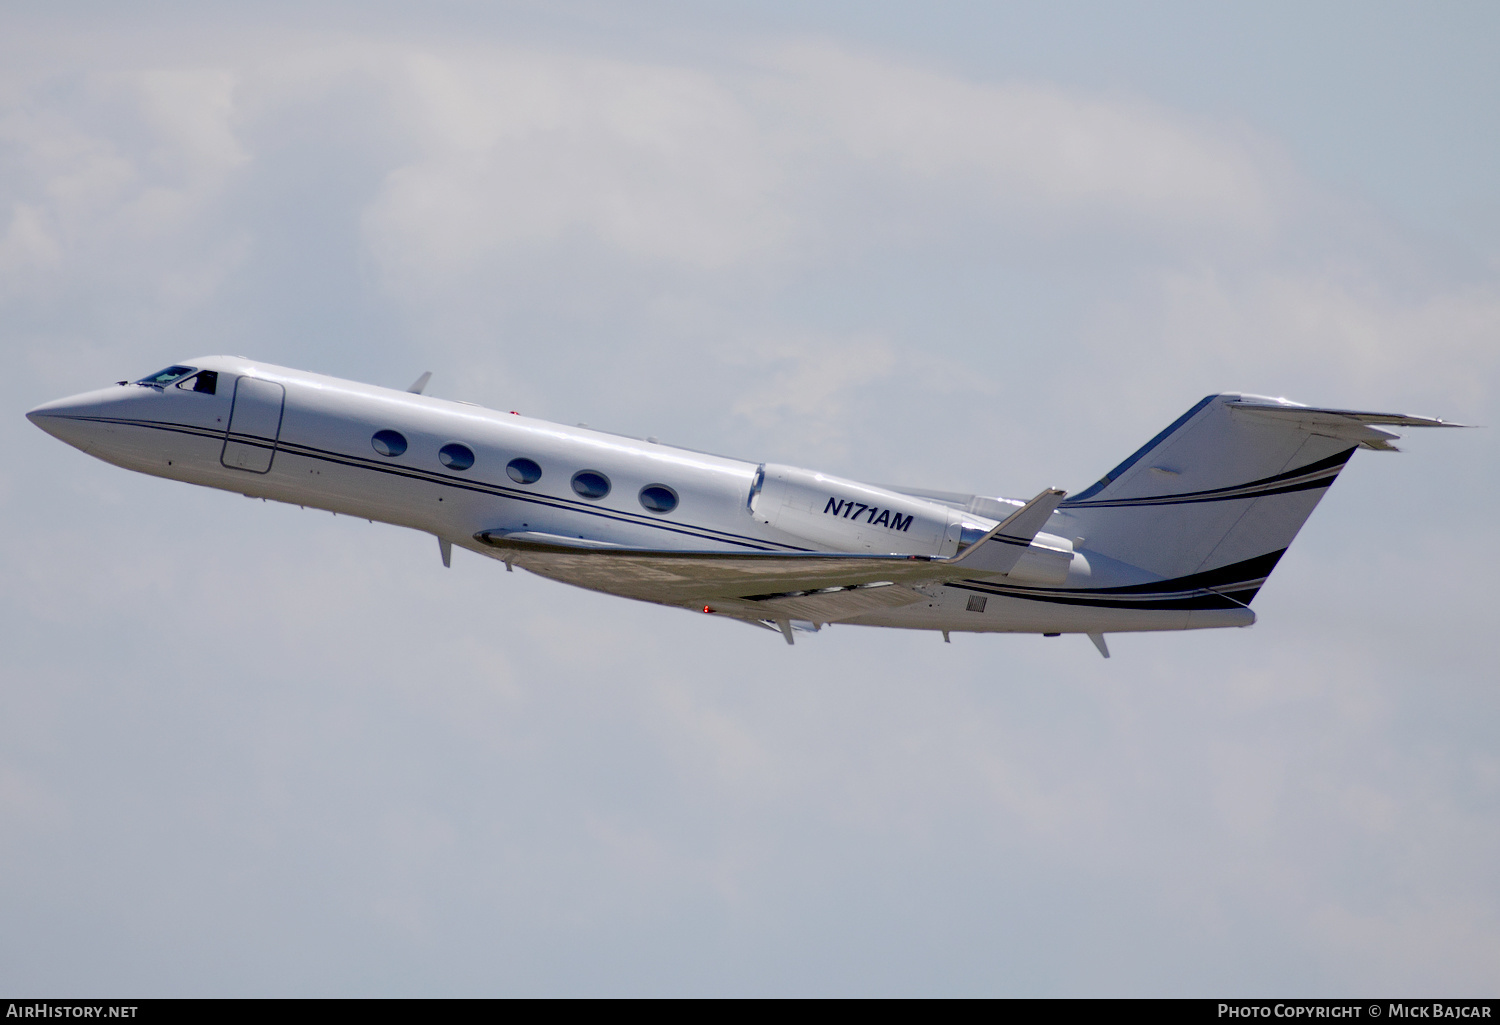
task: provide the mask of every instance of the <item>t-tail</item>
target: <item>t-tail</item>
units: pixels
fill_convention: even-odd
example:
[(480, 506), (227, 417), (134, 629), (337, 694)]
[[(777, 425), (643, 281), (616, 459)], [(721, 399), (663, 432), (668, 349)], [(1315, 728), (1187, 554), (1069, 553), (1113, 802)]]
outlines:
[(1064, 501), (1058, 511), (1063, 530), (1081, 540), (1082, 549), (1154, 577), (1218, 593), (1247, 606), (1356, 449), (1395, 450), (1390, 443), (1396, 436), (1374, 425), (1413, 427), (1462, 426), (1433, 418), (1302, 406), (1283, 399), (1232, 393), (1207, 396), (1092, 486)]

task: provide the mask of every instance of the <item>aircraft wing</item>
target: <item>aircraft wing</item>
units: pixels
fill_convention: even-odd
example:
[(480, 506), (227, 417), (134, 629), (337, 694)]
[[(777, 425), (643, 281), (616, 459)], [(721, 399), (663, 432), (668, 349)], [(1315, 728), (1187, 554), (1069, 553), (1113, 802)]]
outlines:
[(803, 619), (829, 623), (879, 609), (917, 602), (923, 596), (908, 585), (1009, 572), (1065, 494), (1049, 488), (956, 556), (805, 552), (709, 552), (629, 548), (530, 532), (480, 531), (474, 538), (497, 551), (504, 562), (574, 585), (653, 602), (698, 607), (752, 619)]
[[(504, 561), (542, 575), (593, 589), (664, 603), (696, 605), (738, 601), (756, 603), (835, 588), (847, 589), (869, 584), (930, 581), (944, 577), (945, 560), (930, 556), (760, 552), (705, 552), (606, 547), (520, 538), (496, 531), (483, 531), (475, 538), (500, 552)], [(788, 618), (810, 618), (788, 613)]]

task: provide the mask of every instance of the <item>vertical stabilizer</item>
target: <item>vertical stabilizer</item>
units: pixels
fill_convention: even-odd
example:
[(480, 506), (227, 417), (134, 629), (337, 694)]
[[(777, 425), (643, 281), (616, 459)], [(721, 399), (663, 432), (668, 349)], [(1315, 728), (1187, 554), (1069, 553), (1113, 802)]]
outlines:
[(1080, 539), (1082, 548), (1168, 579), (1197, 576), (1221, 586), (1242, 583), (1248, 588), (1236, 598), (1247, 603), (1357, 448), (1389, 449), (1394, 435), (1373, 425), (1458, 426), (1438, 420), (1394, 414), (1312, 408), (1277, 399), (1237, 394), (1209, 395), (1090, 488), (1064, 501), (1048, 530)]

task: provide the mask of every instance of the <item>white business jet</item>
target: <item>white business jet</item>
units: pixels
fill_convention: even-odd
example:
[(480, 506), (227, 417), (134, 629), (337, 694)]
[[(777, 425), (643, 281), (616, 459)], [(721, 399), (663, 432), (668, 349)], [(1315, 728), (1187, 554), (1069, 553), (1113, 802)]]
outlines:
[(1374, 426), (1459, 427), (1433, 418), (1302, 406), (1283, 399), (1241, 394), (1208, 395), (1096, 483), (1074, 496), (1049, 488), (1027, 501), (867, 484), (793, 466), (744, 461), (422, 395), (430, 373), (402, 392), (222, 355), (176, 364), (148, 377), (45, 404), (26, 414), (41, 429), (101, 460), (144, 473), (413, 528), (436, 535), (445, 566), (455, 545), (584, 588), (730, 618), (780, 632), (786, 638), (833, 623), (957, 632), (1082, 633), (1107, 657), (1105, 633), (1248, 626), (1256, 620), (1250, 602), (1355, 449), (1389, 450), (1395, 435)]

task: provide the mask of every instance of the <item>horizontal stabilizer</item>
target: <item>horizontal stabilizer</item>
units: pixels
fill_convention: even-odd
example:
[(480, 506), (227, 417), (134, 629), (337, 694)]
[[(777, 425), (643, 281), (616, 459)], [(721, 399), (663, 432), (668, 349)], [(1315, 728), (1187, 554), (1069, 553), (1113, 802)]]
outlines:
[(1375, 425), (1407, 427), (1462, 427), (1467, 426), (1430, 417), (1352, 410), (1303, 406), (1295, 404), (1257, 401), (1231, 400), (1224, 404), (1237, 415), (1296, 427), (1311, 434), (1343, 440), (1374, 450), (1395, 450), (1389, 443), (1399, 436), (1379, 429)]
[(1022, 502), (1012, 499), (892, 485), (875, 485), (884, 489), (933, 502), (995, 520), (1004, 520), (1022, 506)]

